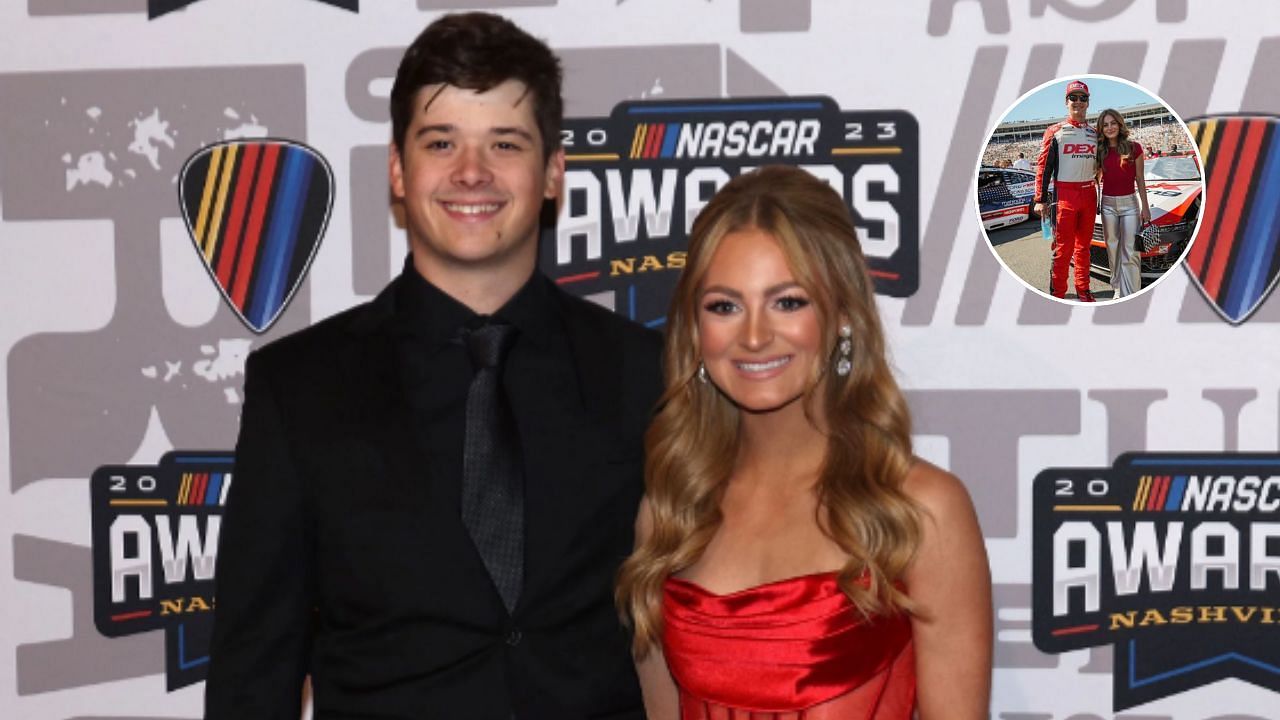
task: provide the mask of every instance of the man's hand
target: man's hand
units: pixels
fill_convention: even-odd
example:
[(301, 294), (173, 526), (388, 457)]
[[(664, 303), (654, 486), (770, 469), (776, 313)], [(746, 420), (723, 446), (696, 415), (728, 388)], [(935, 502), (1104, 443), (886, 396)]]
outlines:
[(1033, 212), (1038, 216), (1043, 217), (1043, 211), (1044, 207), (1042, 203), (1036, 202), (1033, 207)]

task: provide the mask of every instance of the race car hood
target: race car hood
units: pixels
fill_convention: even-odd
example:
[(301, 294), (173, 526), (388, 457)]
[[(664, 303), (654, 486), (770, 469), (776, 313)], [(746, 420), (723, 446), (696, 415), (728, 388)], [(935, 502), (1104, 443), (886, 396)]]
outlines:
[(1202, 183), (1198, 181), (1148, 180), (1146, 184), (1148, 204), (1150, 208), (1153, 224), (1159, 226), (1170, 225), (1183, 221), (1190, 207), (1201, 194), (1203, 189)]

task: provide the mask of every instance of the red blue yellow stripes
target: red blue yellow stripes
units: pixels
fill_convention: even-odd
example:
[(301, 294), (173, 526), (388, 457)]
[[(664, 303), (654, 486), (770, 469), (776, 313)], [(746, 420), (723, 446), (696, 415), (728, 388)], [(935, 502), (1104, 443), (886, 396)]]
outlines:
[(1131, 509), (1138, 512), (1164, 512), (1180, 510), (1187, 483), (1187, 477), (1163, 475), (1155, 476), (1146, 475), (1140, 476)]
[(674, 157), (682, 123), (638, 123), (635, 129), (629, 156), (632, 159), (645, 159), (668, 158)]
[(232, 473), (196, 473), (182, 473), (176, 503), (181, 506), (212, 505), (220, 506), (225, 505), (226, 494), (232, 479)]
[(1280, 136), (1277, 118), (1255, 116), (1213, 118), (1192, 122), (1189, 127), (1204, 159), (1208, 187), (1202, 211), (1204, 219), (1187, 261), (1188, 268), (1210, 301), (1233, 323), (1242, 322), (1257, 308), (1274, 285), (1280, 270)]
[(322, 235), (332, 197), (332, 175), (319, 154), (295, 143), (268, 140), (225, 143), (206, 148), (189, 160), (182, 177), (183, 205), (194, 240), (219, 287), (242, 318), (260, 332), (272, 323), (296, 288)]

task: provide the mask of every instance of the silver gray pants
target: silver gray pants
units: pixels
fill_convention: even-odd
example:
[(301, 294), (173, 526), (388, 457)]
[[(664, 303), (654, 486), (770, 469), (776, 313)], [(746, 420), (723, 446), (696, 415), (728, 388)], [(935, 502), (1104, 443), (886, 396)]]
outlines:
[(1102, 222), (1111, 273), (1110, 284), (1114, 287), (1116, 299), (1138, 292), (1141, 288), (1140, 256), (1134, 245), (1140, 222), (1138, 197), (1136, 193), (1126, 196), (1102, 196)]

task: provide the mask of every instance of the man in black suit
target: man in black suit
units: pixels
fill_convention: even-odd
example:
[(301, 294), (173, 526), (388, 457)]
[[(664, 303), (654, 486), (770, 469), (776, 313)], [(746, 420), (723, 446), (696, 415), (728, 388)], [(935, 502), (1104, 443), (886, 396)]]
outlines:
[(633, 521), (642, 490), (642, 437), (660, 387), (658, 335), (564, 293), (536, 269), (540, 211), (562, 186), (560, 65), (547, 47), (500, 17), (476, 13), (446, 16), (429, 26), (405, 52), (391, 94), (390, 187), (403, 206), (411, 252), (403, 273), (374, 300), (260, 349), (249, 357), (235, 476), (220, 536), (215, 623), (206, 696), (207, 719), (298, 718), (304, 678), (310, 674), (315, 718), (640, 718), (643, 713), (628, 646), (611, 600), (615, 569), (631, 549)]

